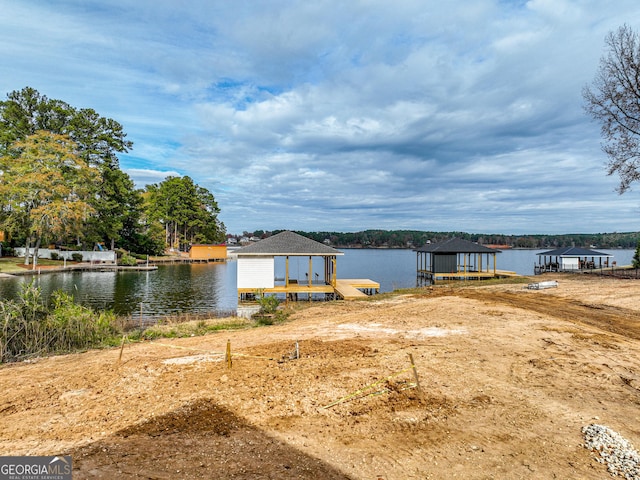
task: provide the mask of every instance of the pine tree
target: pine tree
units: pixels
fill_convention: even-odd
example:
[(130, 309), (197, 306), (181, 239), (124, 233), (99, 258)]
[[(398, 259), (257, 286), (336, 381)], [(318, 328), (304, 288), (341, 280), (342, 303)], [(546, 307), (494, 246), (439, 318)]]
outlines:
[(632, 266), (637, 269), (640, 268), (640, 241), (639, 239), (632, 261)]

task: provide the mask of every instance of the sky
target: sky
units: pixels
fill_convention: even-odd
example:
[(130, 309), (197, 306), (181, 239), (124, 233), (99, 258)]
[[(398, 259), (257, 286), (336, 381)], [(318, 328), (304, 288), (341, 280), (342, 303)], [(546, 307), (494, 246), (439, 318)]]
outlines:
[(640, 30), (640, 3), (636, 0), (325, 0), (307, 1), (263, 0), (0, 0), (0, 98), (28, 86), (49, 98), (62, 100), (77, 108), (90, 108), (121, 123), (134, 148), (120, 156), (120, 166), (140, 188), (172, 176), (188, 176), (215, 196), (228, 234), (279, 229), (350, 232), (371, 229), (400, 229), (508, 234), (602, 233), (640, 231), (640, 188), (618, 195), (619, 177), (608, 176), (599, 125), (584, 113), (582, 91), (595, 78), (607, 33), (625, 24)]

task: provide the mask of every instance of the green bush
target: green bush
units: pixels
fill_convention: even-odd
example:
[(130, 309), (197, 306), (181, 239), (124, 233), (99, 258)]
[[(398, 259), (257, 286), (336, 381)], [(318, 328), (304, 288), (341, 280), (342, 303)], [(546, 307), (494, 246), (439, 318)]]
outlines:
[(80, 350), (114, 343), (120, 332), (116, 325), (116, 315), (109, 311), (97, 313), (91, 309), (75, 303), (72, 296), (60, 291), (52, 293), (52, 307), (45, 306), (40, 289), (32, 283), (23, 285), (17, 301), (0, 301), (0, 362), (12, 361), (35, 356)]
[(83, 255), (80, 253), (76, 252), (71, 255), (73, 261), (78, 262), (82, 262), (83, 260)]
[(120, 265), (127, 266), (133, 266), (137, 265), (137, 261), (136, 258), (132, 257), (125, 253), (125, 254), (122, 255), (118, 261), (119, 266)]
[(51, 260), (58, 260), (59, 258), (59, 253), (57, 252), (51, 252), (50, 256), (51, 258)]
[(279, 302), (276, 295), (264, 295), (264, 291), (258, 291), (255, 296), (257, 302), (260, 307), (260, 313), (267, 314), (272, 314), (276, 312)]
[(255, 297), (256, 301), (260, 307), (260, 311), (252, 316), (257, 325), (271, 325), (287, 320), (288, 314), (282, 310), (278, 310), (279, 305), (279, 301), (275, 295), (265, 295), (262, 290), (255, 291)]
[(255, 314), (251, 317), (255, 320), (257, 326), (266, 326), (273, 325), (275, 322), (274, 316), (270, 314), (265, 314), (257, 313), (259, 314)]
[(62, 291), (57, 291), (52, 294), (53, 308), (47, 318), (47, 330), (51, 330), (52, 345), (56, 348), (52, 351), (72, 351), (78, 349), (84, 349), (100, 345), (119, 333), (115, 325), (116, 319), (115, 314), (109, 311), (105, 311), (98, 313), (89, 308), (75, 303), (72, 296)]

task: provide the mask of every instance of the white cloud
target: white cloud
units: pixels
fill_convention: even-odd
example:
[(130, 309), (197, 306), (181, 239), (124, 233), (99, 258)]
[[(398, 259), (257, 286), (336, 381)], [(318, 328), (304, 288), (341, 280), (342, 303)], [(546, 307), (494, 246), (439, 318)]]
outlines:
[(6, 93), (30, 85), (48, 96), (93, 109), (122, 123), (135, 148), (121, 159), (122, 168), (140, 185), (162, 181), (168, 175), (187, 175), (213, 192), (222, 210), (221, 217), (231, 232), (255, 229), (354, 230), (365, 228), (408, 228), (525, 233), (640, 230), (636, 195), (632, 191), (621, 198), (613, 192), (617, 179), (605, 175), (597, 128), (582, 112), (580, 89), (594, 77), (606, 33), (623, 23), (640, 22), (640, 9), (634, 0), (622, 0), (614, 7), (595, 0), (470, 1), (325, 2), (257, 1), (249, 3), (195, 0), (181, 6), (172, 0), (32, 1), (28, 4), (9, 0), (0, 23), (0, 49), (3, 75), (0, 84)]
[(128, 174), (135, 184), (136, 188), (144, 188), (145, 185), (160, 183), (168, 177), (181, 177), (182, 175), (175, 171), (161, 171), (149, 169), (129, 168), (122, 169)]

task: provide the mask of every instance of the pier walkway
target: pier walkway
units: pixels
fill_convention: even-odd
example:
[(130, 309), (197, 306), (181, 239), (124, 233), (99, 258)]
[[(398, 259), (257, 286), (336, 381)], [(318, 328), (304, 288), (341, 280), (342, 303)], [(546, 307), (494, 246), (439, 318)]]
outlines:
[(380, 283), (367, 279), (337, 279), (336, 281), (335, 290), (336, 294), (341, 298), (345, 300), (351, 300), (366, 297), (369, 295), (361, 290), (362, 288), (370, 293), (378, 293), (380, 288)]

